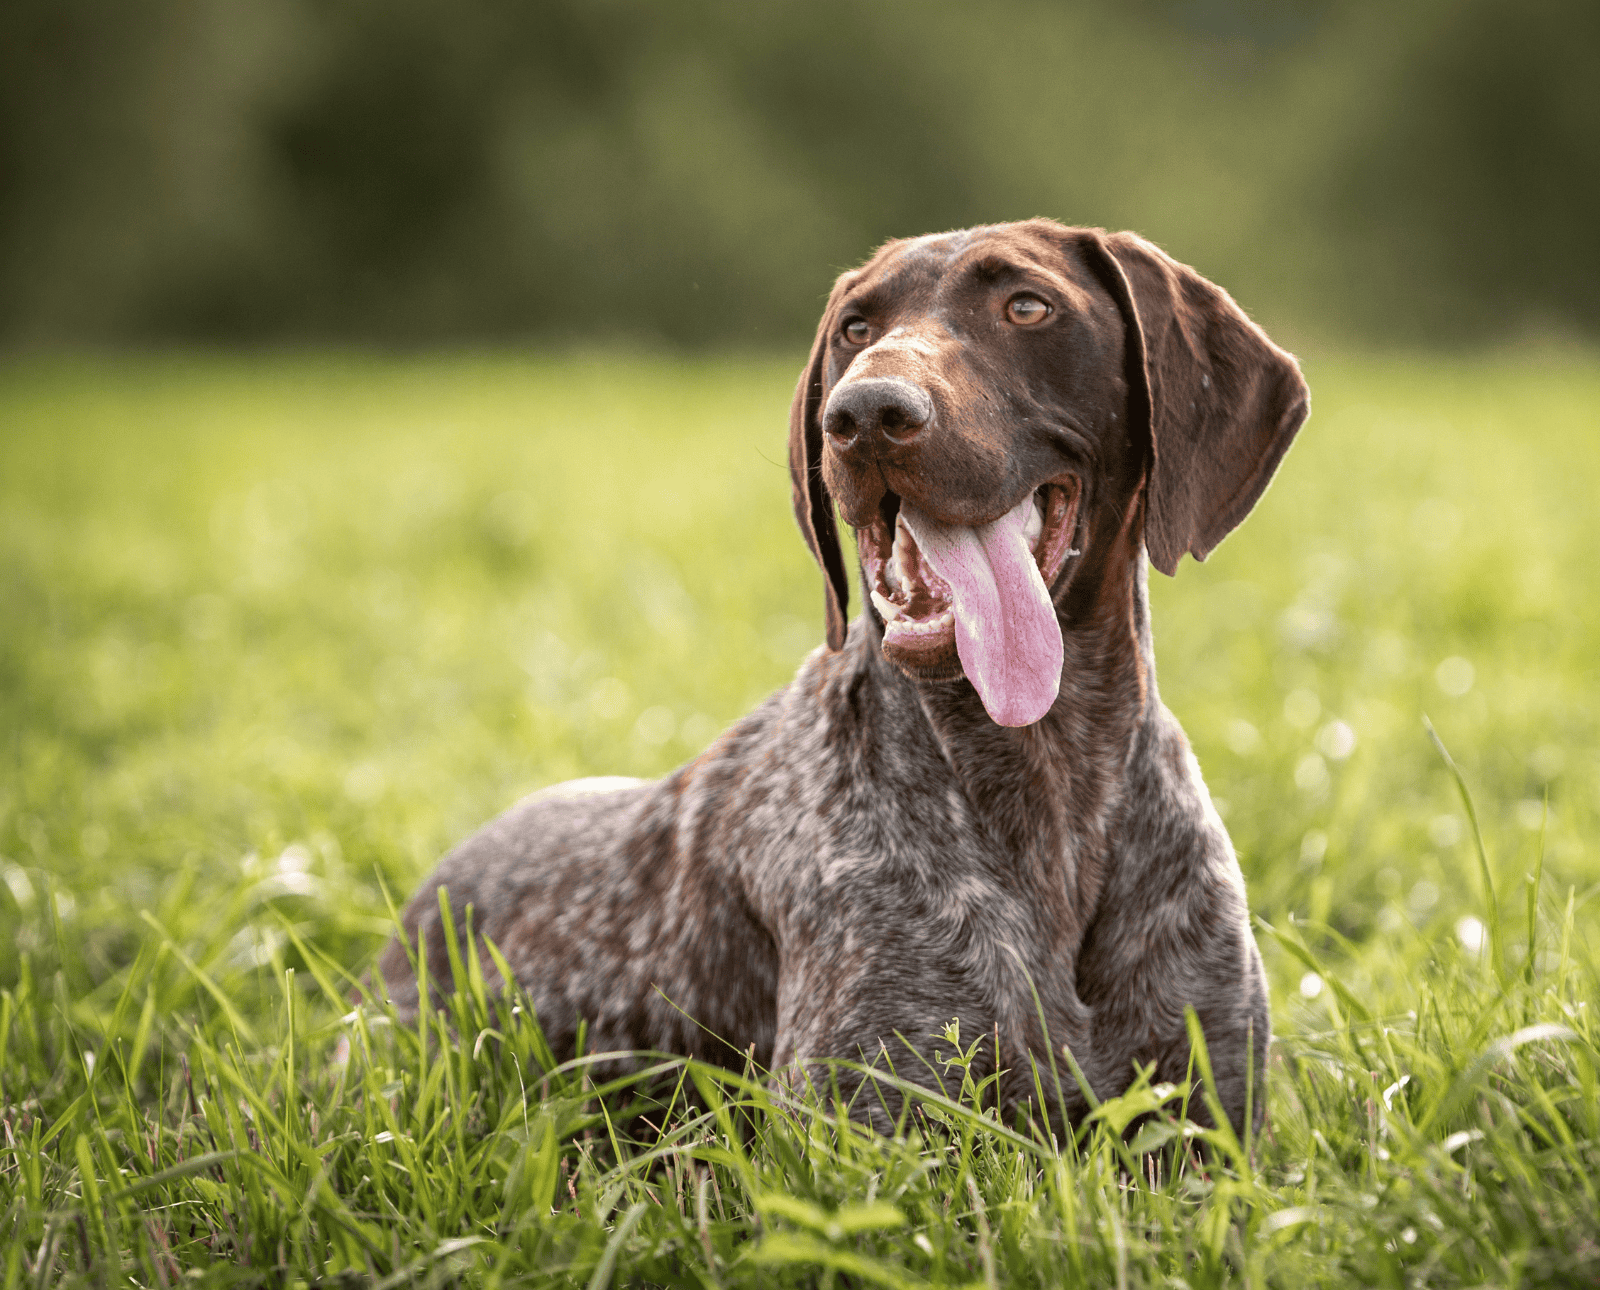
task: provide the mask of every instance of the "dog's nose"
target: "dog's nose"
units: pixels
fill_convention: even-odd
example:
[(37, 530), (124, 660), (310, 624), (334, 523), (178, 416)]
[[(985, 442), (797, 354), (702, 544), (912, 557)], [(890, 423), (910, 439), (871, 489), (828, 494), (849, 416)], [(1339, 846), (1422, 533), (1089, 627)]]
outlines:
[(825, 406), (822, 422), (825, 433), (843, 448), (863, 446), (880, 436), (894, 443), (904, 443), (916, 437), (932, 419), (933, 407), (930, 397), (923, 389), (903, 379), (879, 377), (846, 381), (835, 388)]

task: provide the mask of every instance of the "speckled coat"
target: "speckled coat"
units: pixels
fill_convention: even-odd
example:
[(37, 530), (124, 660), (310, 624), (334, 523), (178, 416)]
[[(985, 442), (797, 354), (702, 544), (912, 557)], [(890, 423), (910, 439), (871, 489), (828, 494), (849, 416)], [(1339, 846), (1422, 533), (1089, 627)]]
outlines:
[[(500, 947), (557, 1051), (570, 1051), (583, 1017), (590, 1050), (654, 1049), (732, 1062), (750, 1050), (765, 1069), (795, 1072), (816, 1058), (886, 1059), (901, 1076), (926, 1082), (936, 1034), (955, 1016), (965, 1036), (997, 1035), (1007, 1104), (1035, 1095), (1028, 1055), (1066, 1044), (1101, 1097), (1122, 1091), (1138, 1064), (1154, 1063), (1156, 1079), (1183, 1079), (1190, 1059), (1184, 1008), (1197, 1010), (1227, 1114), (1242, 1127), (1250, 1053), (1259, 1078), (1270, 1037), (1266, 995), (1238, 864), (1181, 728), (1157, 697), (1146, 600), (1146, 561), (1171, 574), (1185, 550), (1202, 559), (1253, 506), (1307, 413), (1299, 370), (1220, 290), (1137, 237), (1032, 221), (892, 243), (836, 284), (791, 414), (791, 455), (797, 519), (826, 576), (828, 636), (788, 685), (665, 779), (590, 792), (550, 789), (514, 807), (447, 855), (404, 912), (405, 935), (426, 937), (431, 972), (448, 974), (436, 889)], [(995, 725), (954, 657), (906, 666), (884, 657), (882, 618), (872, 606), (847, 626), (848, 579), (833, 508), (858, 527), (901, 497), (956, 523), (992, 519), (1049, 478), (1073, 488), (1072, 557), (1050, 587), (1065, 649), (1059, 696), (1041, 721), (1016, 729)], [(861, 446), (824, 434), (823, 410), (834, 390), (853, 380), (889, 376), (927, 390), (936, 414), (916, 442)], [(1050, 304), (1052, 331), (1008, 329), (996, 309), (1022, 289)], [(397, 940), (378, 965), (398, 1005), (415, 1009), (416, 984)], [(865, 319), (872, 345), (843, 343), (840, 322)], [(1084, 1100), (1064, 1070), (1068, 1118), (1083, 1114)], [(880, 1118), (895, 1101), (858, 1098), (860, 1113)]]

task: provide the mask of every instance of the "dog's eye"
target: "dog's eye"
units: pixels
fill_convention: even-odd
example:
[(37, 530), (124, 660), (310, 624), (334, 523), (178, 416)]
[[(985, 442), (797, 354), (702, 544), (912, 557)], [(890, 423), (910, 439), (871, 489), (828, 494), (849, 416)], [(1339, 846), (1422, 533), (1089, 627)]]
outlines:
[(1035, 296), (1029, 295), (1020, 295), (1010, 300), (1007, 306), (1007, 316), (1010, 321), (1021, 326), (1034, 325), (1046, 318), (1052, 311), (1050, 306)]
[(869, 325), (864, 319), (854, 318), (844, 323), (842, 331), (845, 338), (850, 344), (861, 345), (866, 344), (870, 338), (871, 330)]

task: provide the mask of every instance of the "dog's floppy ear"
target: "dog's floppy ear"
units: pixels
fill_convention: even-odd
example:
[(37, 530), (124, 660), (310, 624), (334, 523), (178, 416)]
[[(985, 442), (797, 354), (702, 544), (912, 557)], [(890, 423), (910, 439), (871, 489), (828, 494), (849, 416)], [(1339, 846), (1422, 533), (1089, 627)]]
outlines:
[(1150, 561), (1170, 576), (1186, 551), (1201, 561), (1242, 521), (1262, 494), (1309, 411), (1309, 392), (1293, 357), (1273, 344), (1225, 292), (1135, 234), (1093, 234), (1084, 249), (1124, 315), (1130, 430), (1138, 434), (1141, 417), (1149, 427), (1150, 455), (1146, 488), (1145, 540)]
[(830, 650), (841, 650), (847, 634), (848, 578), (841, 547), (833, 503), (822, 477), (822, 431), (820, 418), (824, 394), (824, 368), (840, 290), (836, 285), (816, 335), (807, 367), (800, 377), (790, 411), (789, 455), (794, 513), (802, 533), (824, 574), (826, 638)]

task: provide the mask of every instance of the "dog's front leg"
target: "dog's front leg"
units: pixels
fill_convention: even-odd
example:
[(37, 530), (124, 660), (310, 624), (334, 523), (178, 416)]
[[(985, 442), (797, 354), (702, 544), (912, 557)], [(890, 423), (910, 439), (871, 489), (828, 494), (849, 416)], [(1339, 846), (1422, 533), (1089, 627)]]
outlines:
[(1264, 1079), (1270, 1027), (1264, 972), (1250, 926), (1243, 879), (1229, 840), (1176, 723), (1168, 715), (1158, 736), (1163, 748), (1134, 769), (1130, 814), (1143, 822), (1121, 840), (1096, 917), (1087, 932), (1079, 962), (1078, 987), (1095, 1013), (1095, 1041), (1103, 1059), (1121, 1068), (1125, 1082), (1137, 1067), (1155, 1063), (1154, 1079), (1179, 1083), (1194, 1078), (1189, 1113), (1202, 1122), (1211, 1119), (1199, 1087), (1199, 1068), (1191, 1069), (1191, 1046), (1186, 1016), (1191, 1008), (1200, 1024), (1218, 1097), (1235, 1130), (1242, 1134), (1247, 1120), (1260, 1125), (1266, 1102)]
[(887, 1134), (896, 1130), (919, 1088), (959, 1100), (965, 1078), (981, 1088), (975, 1101), (985, 1109), (998, 1109), (1005, 1122), (1041, 1117), (1057, 1133), (1086, 1114), (1090, 1105), (1078, 1080), (1081, 1074), (1095, 1097), (1111, 1096), (1123, 1087), (1096, 1045), (1093, 1016), (1060, 973), (1051, 976), (1008, 955), (995, 954), (990, 973), (974, 973), (967, 962), (955, 967), (949, 953), (922, 955), (906, 943), (914, 934), (887, 934), (877, 945), (830, 945), (787, 955), (778, 993), (779, 1013), (772, 1072), (791, 1089), (810, 1089), (830, 1103), (836, 1096), (846, 1114)]

